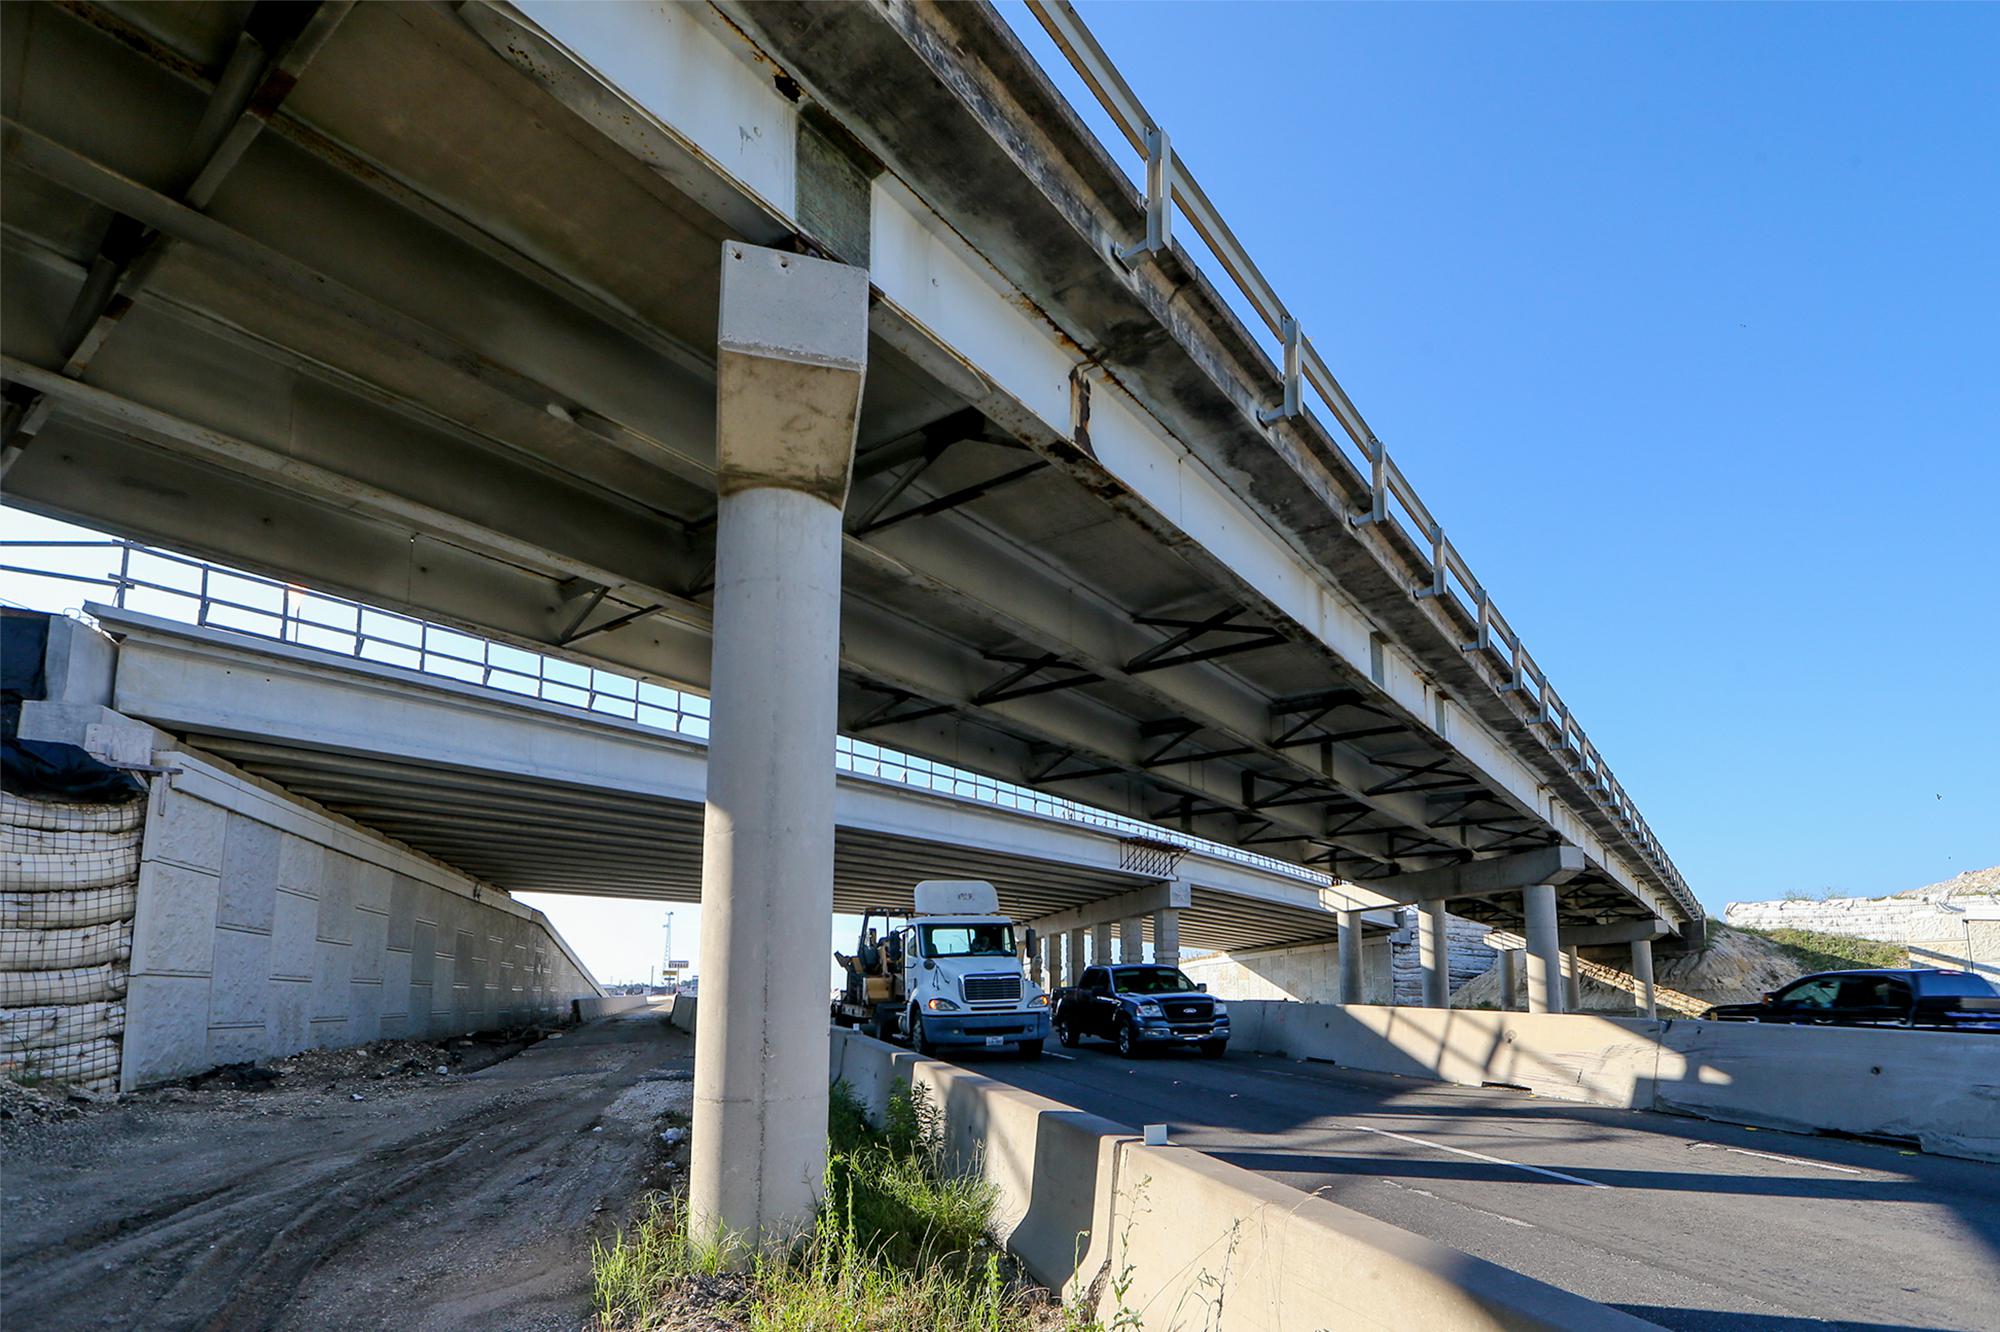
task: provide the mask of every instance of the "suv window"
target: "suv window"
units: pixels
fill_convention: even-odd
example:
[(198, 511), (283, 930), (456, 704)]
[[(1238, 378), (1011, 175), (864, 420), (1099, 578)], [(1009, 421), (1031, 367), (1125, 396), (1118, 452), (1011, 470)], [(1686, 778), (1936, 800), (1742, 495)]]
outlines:
[(1962, 972), (1938, 972), (1929, 974), (1920, 973), (1917, 979), (1923, 992), (1929, 995), (1968, 997), (1990, 997), (1996, 993), (1992, 984), (1982, 977)]
[(1800, 1007), (1819, 1009), (1829, 1008), (1834, 1005), (1840, 983), (1838, 978), (1825, 977), (1808, 979), (1797, 983), (1778, 993), (1776, 1001)]
[(1908, 1008), (1910, 1001), (1910, 988), (1903, 982), (1887, 976), (1865, 976), (1844, 979), (1841, 983), (1837, 1006), (1844, 1009), (1877, 1008)]

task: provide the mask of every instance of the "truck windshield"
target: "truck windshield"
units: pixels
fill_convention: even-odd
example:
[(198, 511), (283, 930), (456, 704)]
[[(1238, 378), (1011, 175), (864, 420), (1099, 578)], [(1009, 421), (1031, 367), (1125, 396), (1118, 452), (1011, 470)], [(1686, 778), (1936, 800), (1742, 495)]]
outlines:
[(933, 958), (997, 956), (1010, 957), (1016, 954), (1012, 925), (996, 924), (927, 925), (921, 927), (923, 956)]
[(1196, 990), (1196, 985), (1177, 968), (1163, 967), (1147, 967), (1131, 969), (1121, 969), (1113, 973), (1117, 992), (1122, 994), (1137, 995), (1181, 993), (1190, 993)]

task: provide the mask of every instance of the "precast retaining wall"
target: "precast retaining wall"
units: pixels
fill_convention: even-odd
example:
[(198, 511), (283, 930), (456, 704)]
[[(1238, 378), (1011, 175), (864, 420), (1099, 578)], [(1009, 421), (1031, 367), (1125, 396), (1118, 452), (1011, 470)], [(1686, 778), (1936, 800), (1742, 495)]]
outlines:
[(62, 803), (0, 793), (0, 1073), (20, 1079), (68, 1084), (105, 1092), (117, 1088), (124, 1030), (145, 805), (140, 799), (117, 805)]
[(154, 759), (170, 773), (152, 781), (140, 860), (121, 1084), (125, 1089), (235, 1063), (384, 1038), (452, 1035), (570, 1016), (573, 1000), (601, 994), (593, 979), (539, 912), (402, 846), (196, 752), (160, 752)]
[(1109, 1325), (1222, 1332), (1287, 1332), (1300, 1328), (1478, 1330), (1572, 1329), (1611, 1332), (1652, 1326), (1632, 1317), (1186, 1148), (1143, 1146), (1134, 1130), (943, 1062), (909, 1053), (849, 1030), (831, 1031), (831, 1071), (879, 1116), (897, 1088), (919, 1086), (940, 1111), (946, 1158), (962, 1171), (981, 1174), (996, 1186), (998, 1234), (1036, 1280), (1087, 1306)]
[(1652, 1110), (1803, 1132), (1825, 1131), (1906, 1139), (1939, 1154), (2000, 1161), (2000, 1034), (1833, 1028), (1392, 1007), (1250, 1002), (1231, 1005), (1232, 1048), (1470, 1085), (1499, 1084), (1523, 1087), (1543, 1096), (1630, 1109)]

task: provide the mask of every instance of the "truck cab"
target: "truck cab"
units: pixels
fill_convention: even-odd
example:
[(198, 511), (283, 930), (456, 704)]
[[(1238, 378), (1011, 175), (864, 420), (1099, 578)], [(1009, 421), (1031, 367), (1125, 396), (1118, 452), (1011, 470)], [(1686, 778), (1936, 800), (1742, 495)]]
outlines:
[(850, 974), (846, 994), (833, 1005), (836, 1024), (865, 1026), (878, 1038), (906, 1041), (921, 1053), (954, 1049), (1012, 1049), (1027, 1057), (1038, 1057), (1050, 1032), (1050, 997), (1028, 980), (1023, 967), (1017, 925), (998, 911), (997, 891), (980, 881), (927, 881), (916, 886), (916, 912), (877, 943), (865, 926), (862, 944), (853, 960), (836, 956)]

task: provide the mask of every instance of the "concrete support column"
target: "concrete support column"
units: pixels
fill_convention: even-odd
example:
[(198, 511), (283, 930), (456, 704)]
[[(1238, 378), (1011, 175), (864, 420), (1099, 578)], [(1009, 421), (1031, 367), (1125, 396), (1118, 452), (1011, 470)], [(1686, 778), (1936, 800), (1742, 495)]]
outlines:
[(1154, 912), (1154, 961), (1161, 964), (1177, 966), (1180, 958), (1178, 908), (1163, 908)]
[(1560, 1013), (1563, 1009), (1559, 979), (1561, 967), (1558, 937), (1556, 891), (1554, 885), (1540, 884), (1525, 888), (1522, 893), (1527, 955), (1528, 1012), (1533, 1013)]
[(1111, 922), (1105, 922), (1092, 927), (1092, 965), (1108, 965), (1112, 960), (1113, 926)]
[(1070, 985), (1076, 985), (1087, 965), (1086, 950), (1087, 937), (1083, 929), (1075, 929), (1066, 933), (1067, 944), (1066, 983)]
[(1432, 901), (1421, 906), (1418, 934), (1425, 1006), (1431, 1008), (1450, 1008), (1448, 920), (1444, 901)]
[(1060, 932), (1044, 932), (1041, 938), (1041, 946), (1044, 957), (1048, 988), (1052, 990), (1066, 984), (1063, 972), (1064, 939)]
[(1360, 910), (1344, 910), (1339, 913), (1338, 942), (1338, 988), (1339, 1002), (1343, 1005), (1357, 1005), (1364, 1002), (1365, 991), (1363, 965), (1363, 918)]
[(711, 711), (702, 871), (703, 1012), (697, 1039), (689, 1200), (694, 1231), (726, 1240), (732, 1264), (787, 1245), (811, 1223), (823, 1189), (829, 1052), (824, 1034), (826, 922), (832, 911), (834, 775), (827, 761), (836, 733), (842, 524), (866, 361), (868, 280), (865, 270), (730, 242), (723, 247), (717, 373), (717, 508)]
[(1144, 939), (1144, 916), (1127, 917), (1120, 922), (1119, 961), (1129, 963), (1143, 961)]
[(1499, 967), (1501, 997), (1499, 1007), (1503, 1010), (1514, 1010), (1517, 1001), (1515, 997), (1520, 985), (1520, 961), (1523, 953), (1521, 949), (1508, 948), (1498, 950), (1497, 963)]
[(1638, 985), (1638, 1002), (1642, 1017), (1651, 1018), (1657, 1017), (1657, 1007), (1653, 965), (1652, 940), (1636, 940), (1630, 944), (1631, 957), (1631, 971)]
[(1564, 970), (1564, 1011), (1570, 1013), (1582, 1012), (1581, 975), (1578, 945), (1571, 943), (1565, 947), (1563, 956)]

